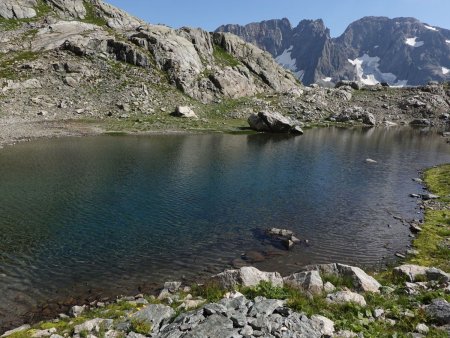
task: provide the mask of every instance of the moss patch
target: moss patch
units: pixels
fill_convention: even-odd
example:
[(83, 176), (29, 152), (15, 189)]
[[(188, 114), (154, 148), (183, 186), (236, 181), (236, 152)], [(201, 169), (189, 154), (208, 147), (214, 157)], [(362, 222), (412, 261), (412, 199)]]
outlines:
[(410, 263), (426, 266), (431, 266), (439, 268), (445, 271), (450, 271), (450, 240), (449, 242), (450, 234), (450, 165), (444, 165), (426, 171), (424, 175), (425, 181), (429, 190), (433, 193), (442, 197), (435, 204), (439, 207), (427, 208), (425, 214), (425, 222), (423, 226), (423, 230), (414, 241), (414, 245), (420, 254), (410, 259)]
[(213, 56), (216, 62), (221, 65), (223, 66), (227, 66), (234, 67), (240, 65), (240, 62), (232, 55), (227, 52), (223, 47), (216, 45), (214, 45)]

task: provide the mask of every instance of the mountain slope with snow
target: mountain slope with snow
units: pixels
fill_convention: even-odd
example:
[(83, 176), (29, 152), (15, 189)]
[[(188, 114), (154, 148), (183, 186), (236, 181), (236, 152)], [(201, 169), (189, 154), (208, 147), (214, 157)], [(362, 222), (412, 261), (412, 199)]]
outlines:
[[(364, 84), (388, 83), (394, 86), (421, 85), (431, 81), (450, 81), (450, 72), (445, 71), (450, 68), (450, 30), (431, 26), (413, 18), (404, 18), (366, 17), (351, 24), (340, 37), (331, 38), (328, 30), (321, 20), (302, 20), (297, 27), (290, 28), (287, 19), (270, 21), (273, 27), (283, 26), (284, 30), (270, 31), (265, 23), (263, 32), (258, 30), (258, 22), (246, 26), (228, 25), (219, 27), (217, 31), (227, 31), (238, 35), (272, 54), (281, 65), (290, 70), (306, 84), (320, 83), (329, 85), (340, 80), (357, 80)], [(275, 42), (273, 36), (277, 37)]]

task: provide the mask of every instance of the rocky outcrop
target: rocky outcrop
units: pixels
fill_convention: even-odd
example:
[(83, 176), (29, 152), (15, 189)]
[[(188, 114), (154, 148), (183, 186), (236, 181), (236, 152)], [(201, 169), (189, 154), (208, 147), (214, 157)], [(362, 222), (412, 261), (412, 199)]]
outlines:
[(300, 122), (290, 118), (284, 116), (279, 113), (275, 112), (260, 112), (257, 114), (253, 114), (247, 119), (251, 129), (261, 132), (282, 133), (290, 133), (296, 135), (302, 135), (303, 132), (300, 126)]
[(37, 13), (35, 9), (37, 4), (37, 0), (2, 0), (0, 3), (0, 18), (11, 19), (22, 19), (31, 18), (35, 17)]

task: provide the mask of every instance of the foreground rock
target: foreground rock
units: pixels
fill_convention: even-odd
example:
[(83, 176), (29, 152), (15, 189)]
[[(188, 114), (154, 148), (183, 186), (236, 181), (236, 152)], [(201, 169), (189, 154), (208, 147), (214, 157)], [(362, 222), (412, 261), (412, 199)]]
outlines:
[(278, 272), (263, 272), (253, 267), (243, 267), (237, 270), (228, 270), (212, 277), (212, 280), (218, 283), (222, 288), (227, 289), (233, 289), (238, 286), (254, 286), (258, 285), (261, 281), (269, 282), (276, 286), (283, 286), (283, 279)]
[(393, 269), (393, 274), (398, 277), (403, 278), (410, 282), (415, 282), (419, 280), (423, 281), (423, 279), (430, 281), (436, 281), (448, 283), (450, 280), (450, 274), (447, 273), (439, 269), (409, 264), (405, 264), (400, 266)]
[(275, 112), (260, 112), (252, 115), (247, 119), (251, 129), (261, 132), (282, 133), (289, 133), (295, 135), (302, 135), (303, 131), (300, 126), (300, 122), (290, 118), (286, 117), (279, 113)]
[(371, 292), (378, 293), (381, 285), (376, 279), (370, 276), (361, 269), (360, 268), (338, 263), (331, 264), (327, 264), (308, 266), (303, 269), (309, 271), (318, 270), (322, 274), (326, 275), (330, 275), (350, 280), (356, 290), (366, 292)]

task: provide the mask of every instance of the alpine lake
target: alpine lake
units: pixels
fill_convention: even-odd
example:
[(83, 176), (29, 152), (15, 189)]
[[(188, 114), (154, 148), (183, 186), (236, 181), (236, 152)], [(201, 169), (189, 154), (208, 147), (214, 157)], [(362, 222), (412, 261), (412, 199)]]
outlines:
[[(423, 218), (417, 200), (408, 196), (412, 193), (421, 194), (424, 188), (413, 180), (424, 168), (450, 161), (450, 145), (435, 131), (404, 128), (345, 129), (341, 128), (310, 129), (301, 137), (274, 135), (185, 134), (140, 136), (105, 136), (32, 141), (0, 150), (0, 327), (51, 314), (66, 311), (69, 306), (91, 300), (152, 291), (166, 281), (181, 280), (188, 284), (234, 266), (255, 265), (258, 269), (286, 274), (312, 263), (340, 262), (377, 269), (394, 262), (396, 252), (404, 252), (411, 243), (410, 230), (399, 218), (410, 220)], [(291, 229), (303, 241), (288, 252), (280, 243), (265, 236), (265, 230), (272, 227)], [(378, 163), (366, 163), (367, 158), (375, 159)]]

